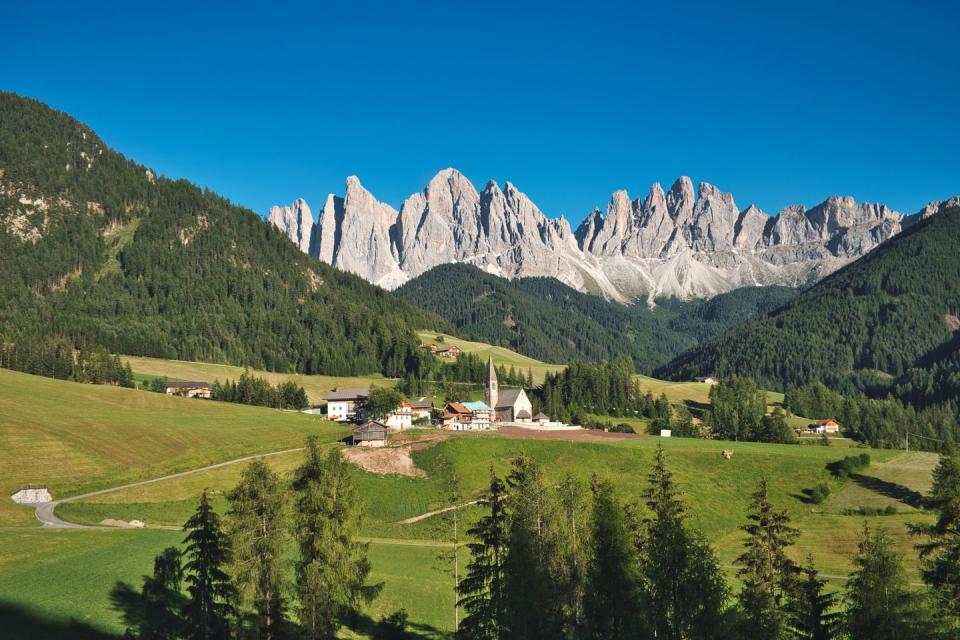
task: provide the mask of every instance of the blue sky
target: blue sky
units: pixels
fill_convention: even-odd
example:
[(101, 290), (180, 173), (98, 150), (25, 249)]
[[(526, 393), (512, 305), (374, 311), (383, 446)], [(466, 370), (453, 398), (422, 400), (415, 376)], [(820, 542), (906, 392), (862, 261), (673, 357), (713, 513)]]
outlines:
[(370, 3), (171, 3), (21, 2), (5, 5), (0, 50), (0, 88), (36, 97), (90, 124), (112, 147), (168, 176), (189, 178), (263, 214), (271, 205), (305, 197), (317, 211), (328, 191), (342, 192), (345, 176), (355, 173), (377, 197), (397, 206), (442, 167), (456, 166), (480, 187), (489, 179), (514, 182), (550, 216), (564, 215), (575, 222), (621, 187), (642, 195), (654, 180), (668, 185), (681, 173), (733, 192), (741, 208), (753, 202), (772, 213), (793, 202), (812, 205), (834, 193), (885, 203), (907, 212), (960, 191), (960, 47), (954, 42), (960, 2), (653, 3), (410, 2)]

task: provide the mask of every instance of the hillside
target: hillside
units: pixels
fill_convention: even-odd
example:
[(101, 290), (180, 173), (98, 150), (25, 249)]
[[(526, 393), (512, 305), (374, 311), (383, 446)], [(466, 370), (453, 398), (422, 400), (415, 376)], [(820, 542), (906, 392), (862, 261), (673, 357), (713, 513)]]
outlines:
[[(818, 379), (839, 386), (854, 387), (858, 373), (868, 370), (871, 381), (901, 378), (903, 394), (909, 399), (917, 392), (928, 403), (948, 398), (957, 381), (957, 317), (960, 311), (960, 208), (952, 208), (921, 221), (856, 262), (818, 283), (769, 315), (744, 322), (724, 334), (681, 355), (657, 371), (657, 376), (681, 379), (703, 374), (720, 375), (735, 373), (752, 377), (764, 387), (780, 389)], [(927, 373), (916, 371), (916, 367), (934, 367)]]
[[(216, 463), (252, 454), (301, 447), (306, 435), (317, 434), (331, 441), (343, 436), (346, 430), (311, 415), (225, 403), (176, 398), (144, 391), (60, 381), (0, 369), (0, 488), (6, 496), (27, 483), (47, 484), (55, 498)], [(0, 502), (0, 524), (33, 522), (31, 509), (18, 506), (5, 497)]]
[(35, 336), (63, 335), (78, 347), (100, 345), (116, 353), (229, 363), (279, 371), (349, 375), (377, 372), (392, 376), (416, 366), (418, 354), (413, 327), (446, 327), (444, 323), (402, 302), (355, 276), (345, 274), (303, 254), (257, 215), (187, 181), (162, 178), (109, 148), (87, 126), (38, 102), (9, 93), (0, 93), (0, 300), (0, 335), (6, 345), (27, 346)]
[(533, 358), (549, 362), (564, 362), (574, 359), (596, 360), (613, 358), (624, 353), (632, 357), (638, 370), (647, 373), (703, 339), (718, 334), (741, 320), (770, 311), (795, 296), (797, 291), (784, 287), (753, 287), (741, 289), (706, 300), (683, 302), (673, 299), (661, 300), (653, 311), (644, 304), (624, 305), (577, 291), (552, 278), (526, 278), (506, 280), (465, 264), (438, 266), (398, 288), (394, 293), (406, 302), (443, 317), (468, 338), (506, 347)]

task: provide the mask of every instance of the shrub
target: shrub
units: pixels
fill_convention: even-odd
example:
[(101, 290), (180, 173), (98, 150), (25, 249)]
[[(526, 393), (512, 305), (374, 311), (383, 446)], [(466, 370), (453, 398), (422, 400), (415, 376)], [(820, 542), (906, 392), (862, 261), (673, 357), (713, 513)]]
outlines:
[(864, 453), (854, 456), (847, 456), (840, 460), (828, 464), (827, 467), (833, 475), (839, 478), (846, 478), (852, 473), (869, 466), (871, 461), (869, 454)]
[(831, 492), (829, 486), (823, 483), (818, 483), (813, 489), (809, 490), (809, 496), (811, 501), (815, 504), (821, 504), (828, 498)]

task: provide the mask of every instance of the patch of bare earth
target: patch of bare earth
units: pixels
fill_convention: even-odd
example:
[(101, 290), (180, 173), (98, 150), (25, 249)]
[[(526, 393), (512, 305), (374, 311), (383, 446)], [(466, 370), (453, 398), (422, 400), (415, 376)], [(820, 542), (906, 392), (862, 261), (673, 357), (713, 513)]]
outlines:
[(404, 437), (401, 433), (391, 437), (394, 443), (389, 446), (376, 448), (364, 447), (349, 447), (342, 451), (346, 460), (366, 471), (382, 475), (393, 474), (423, 478), (427, 477), (426, 472), (416, 466), (411, 456), (412, 452), (430, 447), (443, 440), (445, 436), (409, 437)]
[(960, 327), (960, 319), (957, 315), (947, 314), (943, 317), (946, 325), (950, 331), (957, 331)]

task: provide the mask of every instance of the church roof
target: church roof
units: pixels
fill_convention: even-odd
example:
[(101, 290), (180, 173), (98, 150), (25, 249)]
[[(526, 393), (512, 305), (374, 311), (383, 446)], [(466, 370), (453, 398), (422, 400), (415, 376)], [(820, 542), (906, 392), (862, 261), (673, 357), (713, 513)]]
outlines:
[(506, 389), (499, 391), (497, 401), (497, 409), (513, 407), (521, 393), (524, 393), (523, 389)]

